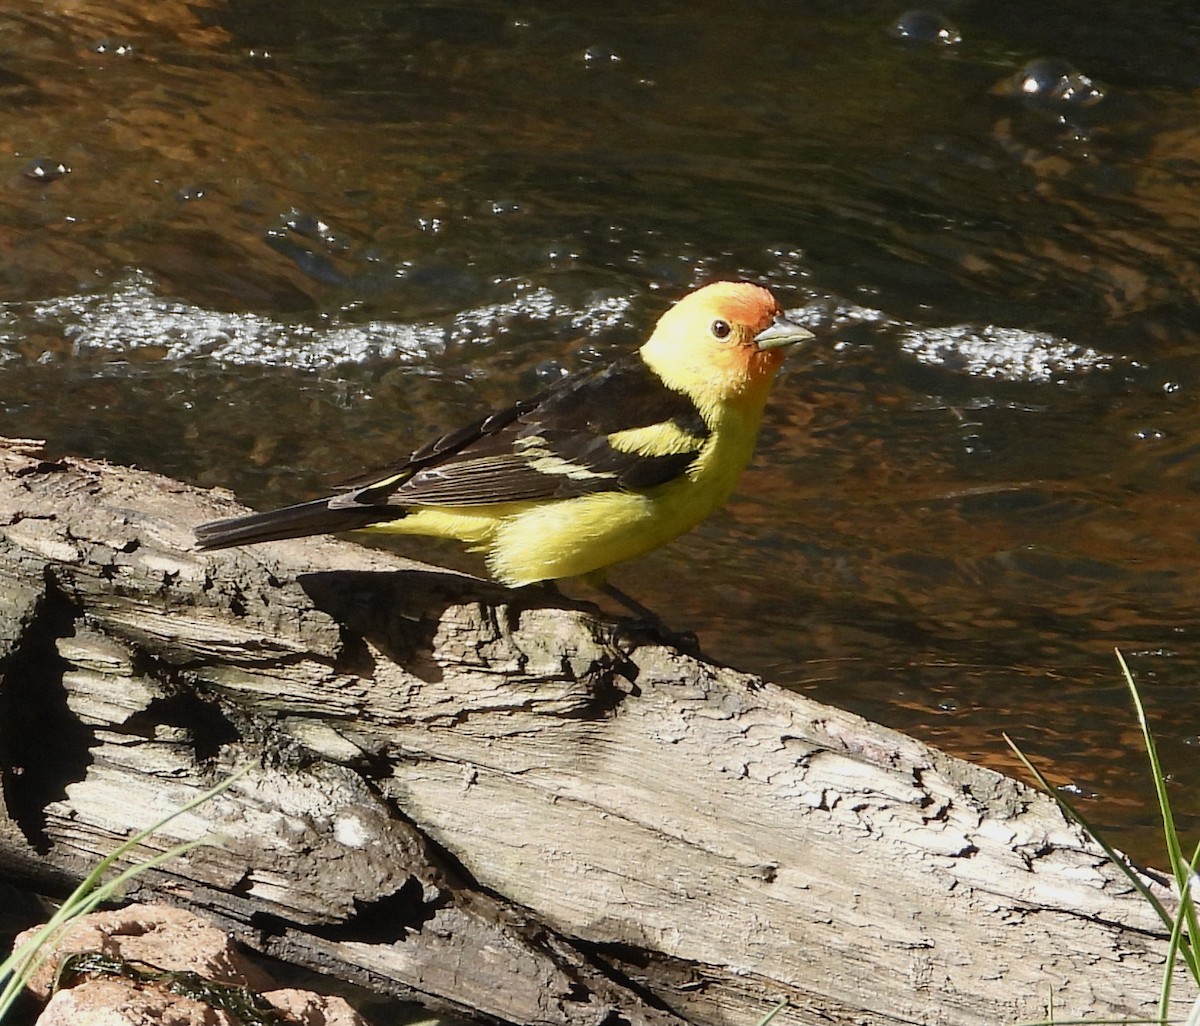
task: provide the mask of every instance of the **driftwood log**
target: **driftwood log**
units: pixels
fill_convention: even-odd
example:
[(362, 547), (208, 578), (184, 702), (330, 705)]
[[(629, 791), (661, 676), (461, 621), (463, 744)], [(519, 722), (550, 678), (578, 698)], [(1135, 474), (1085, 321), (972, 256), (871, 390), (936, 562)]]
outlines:
[(848, 714), (620, 629), (594, 611), (531, 589), (515, 593), (338, 540), (288, 542), (203, 555), (191, 550), (191, 526), (239, 510), (231, 500), (146, 473), (80, 459), (46, 460), (34, 443), (7, 442), (0, 451), (0, 876), (45, 885), (77, 879), (118, 844), (241, 765), (253, 767), (226, 792), (169, 825), (156, 845), (209, 836), (212, 842), (146, 876), (136, 896), (186, 906), (215, 918), (253, 948), (482, 1021), (528, 1024), (752, 1024), (783, 998), (780, 1023), (1012, 1023), (1043, 1018), (1050, 999), (1058, 1019), (1152, 1017), (1167, 941), (1158, 921), (1101, 852), (1033, 789)]

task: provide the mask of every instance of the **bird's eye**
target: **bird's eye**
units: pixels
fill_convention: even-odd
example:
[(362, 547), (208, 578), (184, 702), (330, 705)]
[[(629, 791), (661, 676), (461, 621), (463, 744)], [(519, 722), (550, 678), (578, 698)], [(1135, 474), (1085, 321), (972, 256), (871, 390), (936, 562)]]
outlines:
[(722, 341), (726, 339), (731, 335), (732, 329), (730, 325), (726, 320), (718, 319), (713, 321), (710, 327), (711, 334), (717, 339)]

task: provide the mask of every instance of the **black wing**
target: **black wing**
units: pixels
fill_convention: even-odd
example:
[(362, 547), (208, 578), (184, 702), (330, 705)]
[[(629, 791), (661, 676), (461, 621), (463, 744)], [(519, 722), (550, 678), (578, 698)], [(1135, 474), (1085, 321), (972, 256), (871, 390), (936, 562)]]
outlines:
[[(672, 480), (691, 466), (710, 430), (690, 397), (667, 388), (636, 353), (603, 369), (569, 377), (543, 393), (432, 442), (368, 484), (331, 500), (331, 508), (360, 508), (364, 505), (473, 505), (565, 497), (599, 491), (646, 488)], [(647, 427), (668, 421), (695, 441), (685, 451), (651, 455), (619, 450), (609, 443), (608, 436), (627, 429)]]
[[(568, 497), (601, 491), (646, 489), (683, 475), (698, 455), (710, 430), (690, 398), (667, 388), (636, 353), (604, 369), (567, 378), (546, 391), (435, 440), (397, 464), (370, 476), (365, 484), (342, 493), (280, 509), (205, 524), (196, 529), (198, 548), (209, 549), (358, 529), (404, 517), (411, 507), (425, 505), (465, 506)], [(656, 455), (624, 451), (609, 443), (610, 434), (669, 422), (680, 432), (675, 451)]]

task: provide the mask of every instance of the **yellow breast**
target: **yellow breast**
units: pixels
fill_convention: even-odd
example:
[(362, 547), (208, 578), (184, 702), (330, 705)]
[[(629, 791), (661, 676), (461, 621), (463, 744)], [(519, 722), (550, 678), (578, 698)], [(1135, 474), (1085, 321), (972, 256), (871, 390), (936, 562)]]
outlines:
[(692, 529), (727, 501), (752, 454), (762, 406), (755, 410), (726, 409), (687, 475), (644, 492), (600, 492), (547, 503), (531, 503), (498, 519), (493, 536), (478, 546), (486, 552), (489, 569), (496, 579), (512, 587), (542, 580), (585, 575), (645, 553)]

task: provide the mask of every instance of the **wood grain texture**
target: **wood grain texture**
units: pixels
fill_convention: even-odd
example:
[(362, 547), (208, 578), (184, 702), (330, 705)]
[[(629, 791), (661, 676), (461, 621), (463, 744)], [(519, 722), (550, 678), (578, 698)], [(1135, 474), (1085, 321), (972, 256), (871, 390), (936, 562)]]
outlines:
[(507, 1023), (752, 1023), (784, 996), (791, 1004), (776, 1022), (989, 1024), (1041, 1019), (1051, 990), (1058, 1018), (1152, 1016), (1167, 939), (1156, 920), (1102, 853), (1032, 789), (853, 716), (622, 630), (593, 611), (532, 589), (514, 592), (340, 541), (292, 541), (207, 554), (191, 551), (191, 526), (238, 510), (229, 500), (138, 471), (81, 460), (46, 461), (32, 444), (10, 443), (0, 454), (0, 871), (30, 880), (78, 876), (96, 859), (239, 764), (254, 768), (227, 792), (170, 825), (156, 844), (209, 836), (213, 841), (152, 876), (140, 893), (215, 914), (254, 947), (449, 1010)]

